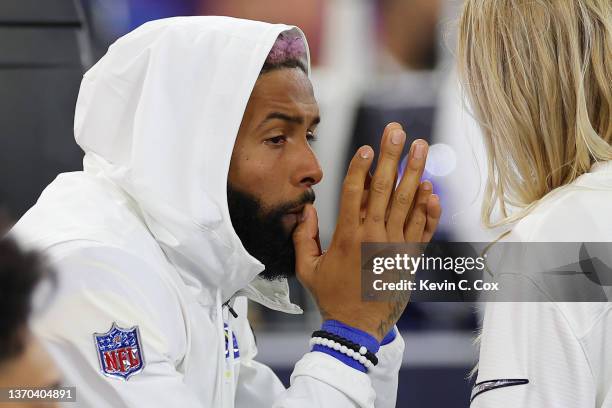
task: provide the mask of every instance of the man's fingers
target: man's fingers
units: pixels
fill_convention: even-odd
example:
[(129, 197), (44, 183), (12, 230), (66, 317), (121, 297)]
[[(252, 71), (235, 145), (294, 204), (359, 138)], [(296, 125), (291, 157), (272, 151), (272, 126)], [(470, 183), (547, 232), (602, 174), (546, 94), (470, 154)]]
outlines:
[(381, 143), (381, 150), (377, 165), (370, 187), (366, 215), (366, 223), (375, 224), (384, 227), (385, 223), (385, 216), (390, 196), (394, 188), (394, 182), (397, 171), (399, 159), (406, 139), (406, 135), (399, 124), (391, 123), (386, 128)]
[(435, 193), (429, 196), (427, 204), (427, 219), (425, 228), (423, 233), (422, 242), (428, 242), (432, 239), (441, 217), (442, 210), (439, 198)]
[(367, 180), (368, 172), (371, 165), (374, 153), (370, 146), (362, 146), (356, 153), (350, 162), (348, 171), (343, 183), (338, 224), (338, 228), (343, 229), (349, 229), (356, 228), (360, 223), (360, 213), (363, 191), (364, 193), (364, 186)]
[[(385, 222), (386, 224), (389, 219), (390, 215), (391, 212), (393, 199), (391, 198), (388, 202), (385, 214)], [(395, 189), (398, 184), (398, 173), (396, 172), (393, 183), (393, 191), (395, 191)], [(394, 194), (392, 191), (392, 195)]]
[(371, 179), (372, 181), (372, 176), (371, 171), (368, 171), (367, 176), (366, 174), (366, 179), (364, 183), (364, 188), (365, 190), (369, 190), (370, 189)]
[(370, 171), (368, 171), (365, 182), (364, 183), (364, 190), (362, 196), (360, 208), (360, 224), (361, 222), (362, 224), (365, 219), (366, 215), (367, 204), (369, 195), (369, 190), (371, 182), (372, 176)]
[(414, 206), (404, 228), (404, 240), (407, 242), (421, 242), (422, 237), (424, 232), (427, 220), (427, 205), (432, 192), (432, 184), (428, 181), (424, 181), (420, 185), (415, 198)]
[(416, 192), (419, 187), (421, 178), (423, 171), (428, 149), (428, 145), (424, 140), (418, 139), (412, 145), (408, 157), (406, 168), (398, 186), (394, 191), (388, 220), (388, 234), (395, 239), (400, 236), (403, 236), (403, 230), (406, 223), (406, 219), (412, 207)]
[(304, 208), (302, 215), (302, 219), (293, 232), (293, 241), (295, 250), (296, 262), (296, 274), (300, 281), (306, 285), (309, 280), (317, 258), (321, 255), (321, 251), (319, 242), (318, 219), (317, 212), (313, 205), (307, 204)]

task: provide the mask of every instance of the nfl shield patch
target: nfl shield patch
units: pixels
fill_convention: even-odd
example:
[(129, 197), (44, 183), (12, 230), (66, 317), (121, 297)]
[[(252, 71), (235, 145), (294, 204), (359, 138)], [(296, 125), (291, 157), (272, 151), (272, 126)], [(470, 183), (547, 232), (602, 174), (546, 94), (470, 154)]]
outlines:
[(145, 364), (139, 333), (138, 326), (134, 326), (128, 329), (119, 328), (114, 321), (110, 329), (105, 333), (94, 333), (94, 340), (98, 354), (101, 371), (105, 376), (120, 378), (126, 380), (143, 369)]

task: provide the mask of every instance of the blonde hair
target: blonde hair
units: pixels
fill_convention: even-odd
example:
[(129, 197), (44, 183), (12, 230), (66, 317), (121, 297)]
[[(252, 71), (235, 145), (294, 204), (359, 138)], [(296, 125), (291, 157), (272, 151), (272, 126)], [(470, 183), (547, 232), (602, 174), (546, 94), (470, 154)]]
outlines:
[[(608, 0), (466, 0), (460, 20), (458, 46), (459, 72), (472, 108), (484, 134), (488, 158), (488, 175), (482, 212), (483, 224), (492, 227), (508, 224), (523, 218), (547, 193), (572, 182), (589, 169), (594, 162), (612, 160), (612, 2)], [(493, 212), (498, 204), (502, 217), (493, 221)]]

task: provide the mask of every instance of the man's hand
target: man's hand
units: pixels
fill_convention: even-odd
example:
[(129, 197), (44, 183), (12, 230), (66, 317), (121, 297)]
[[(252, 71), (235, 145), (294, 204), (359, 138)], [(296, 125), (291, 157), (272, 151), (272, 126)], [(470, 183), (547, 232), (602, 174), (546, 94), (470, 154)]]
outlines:
[(396, 323), (406, 306), (410, 294), (399, 290), (394, 299), (388, 302), (366, 302), (361, 299), (361, 242), (401, 243), (406, 242), (429, 242), (437, 226), (441, 213), (438, 196), (432, 194), (432, 185), (428, 181), (420, 182), (426, 159), (428, 147), (426, 141), (418, 140), (412, 144), (406, 170), (399, 184), (395, 189), (398, 165), (406, 136), (399, 123), (391, 123), (385, 129), (381, 142), (381, 151), (376, 170), (370, 181), (368, 172), (374, 156), (372, 148), (368, 146), (361, 147), (352, 159), (343, 184), (339, 218), (329, 249), (323, 254), (320, 248), (318, 234), (318, 221), (315, 208), (311, 205), (305, 206), (301, 222), (294, 232), (293, 238), (296, 251), (296, 269), (298, 279), (314, 296), (323, 319), (334, 319), (369, 333), (380, 341)]

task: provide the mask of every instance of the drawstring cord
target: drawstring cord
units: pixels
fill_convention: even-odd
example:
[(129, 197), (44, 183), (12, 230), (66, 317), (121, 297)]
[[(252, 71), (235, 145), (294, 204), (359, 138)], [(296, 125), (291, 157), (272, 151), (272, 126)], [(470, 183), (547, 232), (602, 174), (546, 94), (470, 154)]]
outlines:
[(234, 318), (238, 318), (238, 315), (236, 311), (232, 308), (230, 304), (229, 304), (232, 299), (230, 298), (229, 300), (222, 304), (227, 307), (229, 312), (231, 313)]

